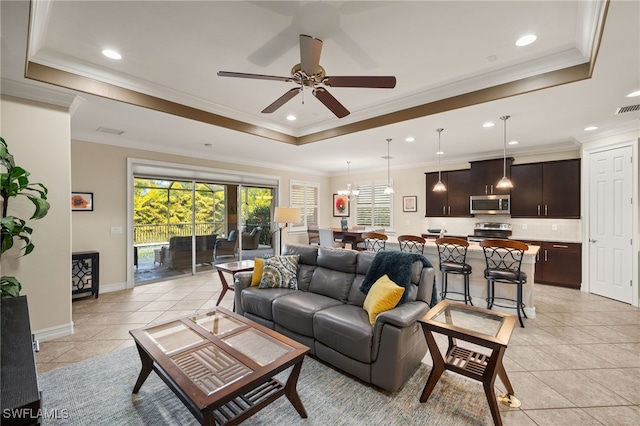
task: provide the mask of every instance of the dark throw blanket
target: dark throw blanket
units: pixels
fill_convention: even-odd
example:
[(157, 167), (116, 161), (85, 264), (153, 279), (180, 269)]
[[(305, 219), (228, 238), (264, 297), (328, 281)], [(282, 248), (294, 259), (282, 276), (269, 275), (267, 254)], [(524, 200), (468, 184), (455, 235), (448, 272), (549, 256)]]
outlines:
[(421, 261), (425, 267), (432, 267), (431, 263), (422, 254), (397, 251), (380, 251), (375, 256), (369, 269), (366, 274), (360, 289), (364, 294), (368, 294), (369, 290), (378, 279), (386, 274), (392, 281), (405, 290), (398, 304), (403, 304), (406, 300), (407, 292), (406, 290), (411, 283), (412, 266), (414, 262)]

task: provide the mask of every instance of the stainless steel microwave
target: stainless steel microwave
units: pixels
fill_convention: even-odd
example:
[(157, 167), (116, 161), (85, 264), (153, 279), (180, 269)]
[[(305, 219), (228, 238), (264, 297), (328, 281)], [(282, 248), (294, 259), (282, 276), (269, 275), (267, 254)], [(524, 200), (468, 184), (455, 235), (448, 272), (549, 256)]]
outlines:
[(470, 196), (470, 214), (488, 214), (492, 215), (499, 214), (510, 214), (510, 195), (482, 195), (478, 196)]

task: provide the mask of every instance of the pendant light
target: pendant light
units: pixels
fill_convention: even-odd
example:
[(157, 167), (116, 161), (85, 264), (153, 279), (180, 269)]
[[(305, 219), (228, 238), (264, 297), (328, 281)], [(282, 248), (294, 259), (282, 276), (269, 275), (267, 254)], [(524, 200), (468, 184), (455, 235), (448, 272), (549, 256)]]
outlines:
[(438, 182), (434, 185), (433, 190), (435, 192), (443, 192), (447, 191), (445, 186), (441, 181), (441, 177), (440, 156), (442, 155), (441, 146), (441, 133), (444, 129), (439, 127), (436, 131), (438, 132), (438, 150), (437, 154), (438, 158)]
[(347, 161), (348, 169), (348, 181), (346, 190), (339, 190), (338, 193), (339, 195), (346, 196), (349, 201), (354, 201), (359, 195), (360, 191), (356, 189), (354, 190), (351, 189), (350, 176), (350, 162), (352, 161)]
[(507, 137), (506, 122), (511, 116), (506, 115), (499, 118), (504, 121), (504, 131), (503, 154), (503, 176), (498, 183), (496, 187), (506, 189), (513, 188), (513, 185), (509, 178), (506, 175), (506, 151)]
[(386, 157), (387, 159), (388, 167), (388, 173), (387, 186), (384, 190), (384, 194), (394, 194), (394, 190), (390, 183), (390, 143), (392, 139), (386, 139), (388, 144), (388, 152)]

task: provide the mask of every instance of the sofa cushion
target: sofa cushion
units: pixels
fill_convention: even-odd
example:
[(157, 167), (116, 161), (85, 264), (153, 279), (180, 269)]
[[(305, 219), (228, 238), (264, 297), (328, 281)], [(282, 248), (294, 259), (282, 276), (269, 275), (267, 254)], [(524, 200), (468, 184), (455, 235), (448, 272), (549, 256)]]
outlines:
[(317, 266), (318, 246), (286, 245), (285, 245), (283, 250), (283, 254), (288, 255), (300, 255), (298, 266), (298, 274), (297, 279), (298, 289), (304, 291), (309, 291), (310, 284), (313, 273)]
[(272, 302), (276, 299), (282, 296), (299, 292), (296, 290), (280, 288), (261, 289), (257, 287), (249, 287), (242, 290), (241, 299), (242, 308), (245, 313), (249, 313), (273, 321), (272, 306)]
[(385, 274), (380, 278), (376, 282), (369, 291), (363, 305), (363, 309), (368, 313), (370, 323), (373, 327), (377, 315), (393, 308), (397, 305), (405, 290), (396, 284)]
[(344, 304), (319, 311), (314, 315), (313, 326), (316, 340), (329, 347), (351, 358), (364, 363), (372, 363), (372, 349), (373, 329), (370, 325), (368, 315), (361, 307)]
[(272, 305), (273, 318), (276, 323), (296, 333), (306, 336), (314, 337), (313, 324), (313, 317), (315, 313), (324, 309), (341, 304), (342, 303), (332, 298), (309, 292), (296, 291), (298, 292), (275, 299)]
[(309, 291), (330, 297), (345, 303), (347, 302), (350, 288), (354, 278), (356, 270), (357, 252), (348, 250), (319, 247), (318, 250), (317, 267), (314, 271), (310, 281)]
[(265, 258), (262, 276), (259, 286), (259, 288), (269, 288), (280, 287), (284, 288), (297, 289), (297, 270), (299, 255), (286, 255), (284, 256), (276, 256), (266, 259)]

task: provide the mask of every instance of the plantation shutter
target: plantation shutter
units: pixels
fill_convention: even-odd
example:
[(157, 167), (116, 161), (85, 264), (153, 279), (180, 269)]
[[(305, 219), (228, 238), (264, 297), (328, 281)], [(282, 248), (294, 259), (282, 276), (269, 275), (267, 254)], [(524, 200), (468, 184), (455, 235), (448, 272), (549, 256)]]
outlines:
[(368, 226), (376, 228), (391, 228), (392, 194), (384, 194), (384, 190), (387, 185), (386, 181), (375, 181), (371, 182), (358, 183), (357, 188), (361, 191), (357, 199), (356, 210), (356, 224), (362, 226)]
[(301, 182), (292, 182), (291, 184), (290, 193), (291, 207), (296, 207), (301, 209), (301, 222), (291, 226), (291, 231), (305, 231), (308, 226), (318, 226), (318, 213), (319, 187), (317, 183)]

